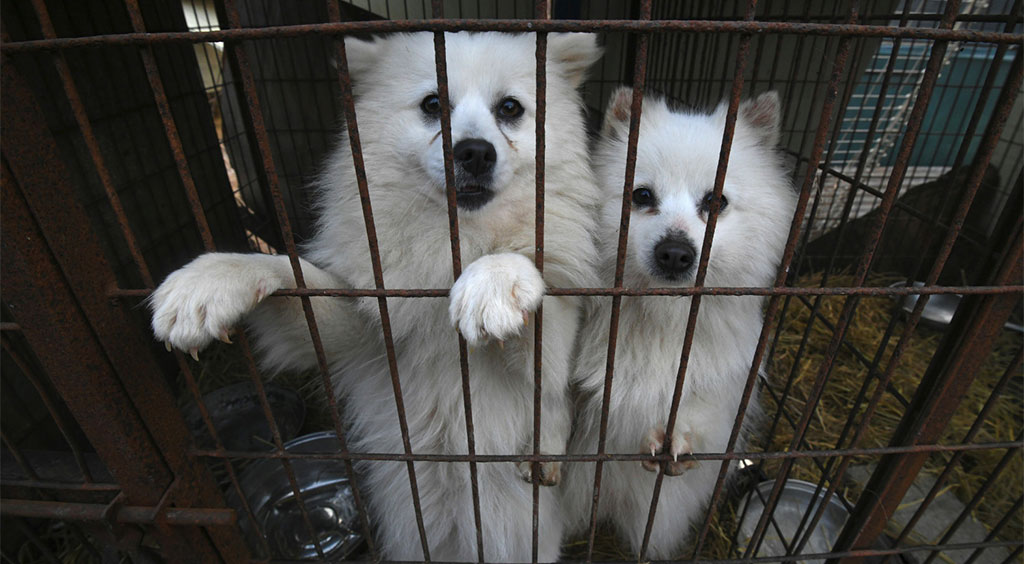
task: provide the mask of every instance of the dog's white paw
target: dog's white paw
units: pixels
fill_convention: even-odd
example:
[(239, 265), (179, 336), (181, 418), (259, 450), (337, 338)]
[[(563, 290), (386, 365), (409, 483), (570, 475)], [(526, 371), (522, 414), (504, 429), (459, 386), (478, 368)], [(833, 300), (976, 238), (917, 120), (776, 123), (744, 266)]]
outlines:
[(483, 343), (490, 339), (503, 340), (518, 334), (528, 322), (530, 313), (540, 305), (546, 288), (540, 273), (530, 259), (516, 252), (482, 256), (466, 268), (451, 289), (449, 311), (451, 322), (462, 334), (470, 345)]
[[(666, 464), (665, 474), (671, 476), (677, 476), (690, 469), (697, 467), (699, 463), (695, 460), (678, 460), (679, 456), (693, 453), (694, 433), (688, 429), (677, 426), (677, 430), (671, 438), (671, 444), (668, 454), (671, 454), (673, 459)], [(650, 453), (652, 457), (656, 455), (665, 453), (666, 432), (664, 426), (658, 426), (650, 429), (645, 440), (646, 452)], [(641, 462), (644, 469), (654, 472), (659, 470), (660, 462), (655, 460), (646, 460)]]
[(210, 253), (199, 257), (187, 265), (168, 276), (149, 298), (149, 305), (153, 313), (152, 327), (156, 338), (177, 349), (191, 353), (194, 357), (214, 339), (230, 342), (229, 333), (242, 317), (270, 294), (283, 286), (285, 282), (264, 256), (222, 253)]
[[(561, 480), (560, 462), (555, 461), (543, 462), (539, 463), (540, 473), (539, 485), (549, 487), (557, 485)], [(532, 484), (533, 480), (533, 463), (528, 461), (522, 461), (517, 464), (521, 476), (524, 481)]]

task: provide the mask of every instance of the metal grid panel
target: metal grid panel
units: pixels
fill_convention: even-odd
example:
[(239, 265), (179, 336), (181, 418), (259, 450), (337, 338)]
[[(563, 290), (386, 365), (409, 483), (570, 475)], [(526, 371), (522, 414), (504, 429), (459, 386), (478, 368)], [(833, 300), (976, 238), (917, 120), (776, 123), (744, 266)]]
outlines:
[[(985, 493), (983, 488), (937, 546), (869, 548), (910, 485), (896, 476), (913, 476), (929, 455), (953, 452), (915, 520), (925, 509), (965, 454), (977, 450), (1006, 450), (994, 474), (1002, 472), (1024, 446), (1019, 435), (1012, 442), (974, 443), (992, 403), (1020, 370), (1020, 353), (1005, 367), (1005, 373), (963, 440), (955, 444), (938, 444), (945, 417), (957, 405), (958, 391), (971, 383), (955, 368), (980, 363), (1020, 298), (1020, 217), (1001, 222), (977, 269), (993, 272), (970, 282), (975, 285), (938, 284), (992, 156), (1006, 129), (1019, 146), (1019, 125), (1003, 128), (1012, 113), (1021, 81), (1019, 5), (1009, 12), (1015, 16), (961, 15), (957, 1), (944, 5), (944, 14), (932, 6), (905, 7), (898, 18), (869, 10), (862, 17), (857, 4), (817, 15), (807, 3), (802, 16), (784, 10), (776, 16), (768, 6), (759, 15), (757, 2), (730, 11), (721, 4), (716, 12), (669, 16), (662, 5), (640, 2), (632, 20), (570, 21), (549, 19), (547, 2), (537, 2), (531, 20), (445, 21), (444, 2), (432, 2), (429, 21), (342, 22), (337, 4), (326, 3), (328, 23), (244, 29), (234, 2), (224, 2), (220, 31), (148, 33), (139, 5), (130, 0), (126, 4), (132, 32), (93, 37), (57, 38), (49, 25), (45, 2), (36, 1), (33, 6), (43, 38), (12, 42), (5, 37), (3, 50), (12, 59), (53, 50), (54, 64), (143, 286), (110, 289), (109, 297), (136, 298), (148, 295), (155, 281), (116, 190), (112, 190), (104, 159), (108, 159), (91, 134), (90, 121), (62, 57), (83, 47), (137, 48), (158, 110), (164, 134), (205, 249), (217, 249), (154, 52), (163, 45), (227, 41), (227, 58), (237, 81), (250, 152), (279, 232), (274, 240), (279, 251), (288, 253), (298, 289), (276, 293), (300, 297), (316, 353), (324, 392), (329, 397), (334, 428), (343, 442), (338, 453), (299, 455), (286, 452), (245, 335), (237, 336), (274, 438), (274, 449), (266, 453), (225, 451), (204, 408), (204, 423), (216, 440), (216, 449), (191, 449), (189, 458), (225, 461), (232, 486), (244, 500), (233, 466), (248, 459), (279, 458), (304, 515), (311, 538), (317, 538), (289, 462), (297, 459), (334, 459), (343, 461), (351, 478), (353, 460), (405, 460), (415, 500), (417, 497), (414, 461), (468, 462), (473, 488), (478, 553), (483, 556), (476, 464), (522, 461), (649, 460), (651, 455), (604, 453), (603, 446), (593, 455), (541, 455), (539, 451), (540, 395), (542, 389), (540, 355), (535, 358), (534, 454), (489, 456), (475, 454), (472, 439), (472, 403), (465, 340), (459, 338), (464, 404), (469, 438), (468, 455), (455, 456), (412, 452), (388, 318), (388, 299), (445, 297), (447, 289), (388, 290), (383, 285), (369, 192), (360, 158), (360, 143), (343, 42), (336, 40), (345, 33), (408, 30), (433, 30), (442, 110), (453, 268), (457, 277), (461, 270), (445, 75), (444, 30), (472, 29), (538, 31), (538, 147), (544, 148), (543, 118), (545, 35), (549, 30), (633, 32), (632, 63), (623, 65), (632, 76), (633, 100), (630, 120), (629, 164), (634, 163), (643, 92), (651, 74), (702, 78), (684, 81), (699, 91), (697, 100), (710, 101), (716, 78), (722, 92), (730, 84), (728, 120), (715, 182), (713, 208), (705, 231), (698, 276), (694, 288), (638, 290), (623, 287), (622, 272), (632, 190), (632, 166), (624, 179), (622, 224), (614, 286), (610, 288), (551, 288), (549, 295), (612, 295), (613, 307), (609, 357), (614, 353), (617, 318), (622, 295), (690, 295), (690, 321), (669, 419), (674, 417), (685, 380), (688, 351), (703, 295), (769, 295), (766, 318), (728, 447), (724, 453), (695, 453), (694, 460), (723, 461), (709, 508), (690, 556), (698, 558), (722, 496), (730, 460), (781, 460), (780, 478), (766, 500), (768, 508), (760, 520), (741, 561), (785, 561), (815, 556), (799, 553), (810, 535), (788, 547), (788, 556), (765, 558), (756, 556), (786, 478), (794, 465), (808, 461), (823, 470), (817, 488), (833, 497), (853, 456), (882, 456), (879, 470), (872, 477), (883, 493), (879, 501), (863, 497), (829, 559), (880, 556), (927, 550), (933, 560), (941, 550), (1011, 548), (1010, 560), (1020, 553), (1021, 542), (999, 538), (1000, 531), (1020, 513), (1020, 499), (981, 543), (951, 543), (951, 535)], [(338, 63), (338, 84), (356, 168), (369, 245), (373, 258), (375, 289), (305, 289), (291, 225), (296, 211), (282, 191), (251, 54), (244, 45), (250, 40), (333, 36)], [(796, 151), (802, 180), (798, 208), (775, 284), (766, 288), (708, 288), (703, 285), (729, 156), (732, 128), (744, 89), (766, 80), (794, 89), (801, 81), (793, 65), (789, 73), (777, 73), (773, 65), (768, 77), (760, 76), (765, 57), (780, 58), (764, 45), (772, 40), (822, 43), (820, 79), (803, 78), (804, 92), (814, 92)], [(933, 260), (920, 260), (917, 269), (924, 273), (924, 287), (872, 287), (866, 284), (892, 211), (900, 208), (899, 192), (912, 176), (907, 170), (951, 41), (971, 41), (997, 50), (980, 100), (973, 102), (971, 125), (956, 159), (966, 163), (968, 142), (978, 137), (978, 148)], [(311, 300), (327, 296), (377, 297), (405, 450), (402, 454), (350, 453), (345, 443)], [(930, 55), (913, 93), (897, 157), (882, 179), (885, 187), (873, 187), (863, 171), (871, 156), (867, 142), (859, 151), (853, 176), (837, 164), (840, 132), (851, 133), (839, 117), (849, 115), (856, 68), (872, 54), (868, 39), (922, 41)], [(795, 431), (786, 451), (734, 452), (746, 406), (757, 381), (761, 361), (772, 356), (781, 326), (790, 308), (810, 307), (813, 317), (825, 295), (846, 297), (839, 317), (831, 322), (822, 318), (832, 335), (825, 360), (818, 369), (806, 408), (794, 414), (785, 407), (795, 373), (791, 373), (777, 402), (773, 428), (785, 418)], [(858, 350), (868, 366), (868, 374), (878, 381), (869, 400), (866, 385), (835, 449), (807, 448), (805, 434), (840, 350), (850, 346), (845, 339), (862, 296), (921, 295), (903, 328), (894, 351), (884, 359), (885, 343), (873, 354)], [(863, 252), (854, 263), (853, 281), (845, 287), (828, 286), (829, 265), (816, 287), (795, 286), (799, 248), (808, 244), (828, 174), (840, 181), (850, 193), (847, 203), (866, 194), (878, 201)], [(972, 308), (964, 308), (936, 355), (919, 388), (902, 400), (909, 405), (891, 446), (866, 447), (859, 443), (883, 394), (896, 394), (888, 383), (931, 295), (961, 293)], [(163, 501), (156, 509), (122, 507), (114, 512), (117, 521), (218, 526), (215, 510), (197, 506), (187, 517), (168, 511)], [(76, 509), (66, 503), (14, 502), (3, 510), (28, 517), (67, 515)], [(537, 155), (536, 265), (543, 269), (543, 149)], [(682, 68), (652, 56), (657, 49), (679, 50), (680, 41), (706, 56), (684, 59)], [(175, 355), (192, 395), (201, 398), (190, 364), (180, 352)], [(656, 511), (667, 454), (655, 458), (663, 463), (648, 519), (648, 534)], [(430, 560), (420, 503), (414, 502), (424, 559)], [(730, 75), (718, 74), (722, 65), (707, 64), (709, 52), (725, 61), (735, 58)], [(107, 519), (111, 512), (79, 507), (78, 519)], [(823, 511), (805, 513), (801, 530), (811, 531)], [(883, 70), (883, 82), (896, 72), (897, 47)], [(537, 479), (534, 480), (534, 556), (537, 554)], [(596, 512), (592, 515), (587, 556), (590, 560), (596, 531)], [(966, 29), (959, 22), (999, 24), (996, 29)], [(839, 216), (839, 229), (854, 217), (850, 203)], [(614, 380), (610, 360), (605, 386), (605, 403)], [(1009, 73), (999, 72), (1003, 56), (1013, 55)], [(535, 323), (535, 350), (540, 350), (542, 322)], [(984, 98), (992, 90), (995, 109), (987, 113)], [(886, 342), (900, 329), (893, 314)], [(900, 25), (863, 25), (861, 22), (898, 20)], [(242, 555), (219, 548), (221, 557), (232, 560)], [(26, 481), (36, 489), (45, 486), (37, 475)], [(600, 494), (600, 469), (595, 477), (595, 497)], [(873, 117), (888, 98), (879, 95)], [(359, 510), (367, 532), (366, 511)], [(914, 523), (903, 528), (902, 541)], [(7, 445), (18, 459), (16, 444)], [(874, 117), (869, 130), (882, 121)]]

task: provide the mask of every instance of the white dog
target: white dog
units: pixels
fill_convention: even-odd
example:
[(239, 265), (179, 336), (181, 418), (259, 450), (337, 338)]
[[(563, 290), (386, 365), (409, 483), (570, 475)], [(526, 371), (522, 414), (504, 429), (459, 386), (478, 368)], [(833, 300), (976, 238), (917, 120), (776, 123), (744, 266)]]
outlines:
[[(635, 288), (686, 286), (693, 284), (712, 195), (726, 115), (724, 104), (711, 115), (674, 112), (661, 98), (647, 96), (643, 104), (626, 260), (624, 286)], [(765, 286), (773, 283), (795, 206), (795, 195), (776, 150), (780, 126), (779, 97), (772, 91), (740, 106), (706, 279), (709, 286)], [(606, 443), (607, 453), (663, 453), (668, 415), (686, 329), (690, 297), (624, 297), (622, 298)], [(758, 297), (706, 297), (702, 301), (688, 363), (682, 400), (670, 441), (672, 457), (691, 452), (724, 452), (762, 327), (762, 299)], [(718, 462), (670, 461), (665, 478), (646, 557), (661, 560), (677, 556), (693, 520), (702, 514), (718, 474)], [(611, 285), (618, 237), (632, 91), (620, 88), (612, 97), (593, 162), (605, 203), (600, 223), (604, 279)], [(600, 298), (588, 307), (575, 374), (582, 395), (570, 452), (596, 453), (605, 378), (611, 298)], [(604, 465), (598, 518), (612, 522), (636, 552), (640, 550), (653, 494), (657, 462), (609, 462)], [(595, 464), (569, 464), (563, 490), (571, 530), (587, 528), (591, 514)]]
[[(564, 454), (571, 423), (568, 384), (572, 347), (578, 324), (578, 301), (563, 297), (543, 298), (546, 283), (559, 287), (586, 287), (597, 283), (590, 203), (596, 188), (589, 168), (581, 99), (577, 92), (587, 68), (601, 56), (593, 34), (550, 34), (547, 48), (546, 199), (543, 279), (534, 265), (536, 36), (493, 33), (447, 33), (447, 58), (462, 259), (467, 266), (454, 286), (432, 33), (392, 35), (375, 41), (345, 40), (356, 97), (356, 108), (386, 288), (451, 288), (450, 300), (398, 298), (387, 299), (413, 453), (466, 454), (467, 444), (456, 327), (468, 340), (476, 453), (512, 455), (533, 452), (533, 329), (525, 330), (531, 313), (544, 301), (542, 453)], [(243, 319), (254, 336), (264, 366), (271, 371), (314, 368), (316, 359), (298, 298), (263, 298), (277, 289), (296, 287), (287, 257), (215, 253), (202, 256), (168, 277), (151, 298), (155, 336), (186, 352), (202, 348)], [(356, 452), (403, 453), (403, 446), (376, 299), (313, 298), (314, 307), (335, 384), (345, 399), (350, 440)], [(374, 288), (370, 256), (347, 138), (343, 138), (319, 180), (319, 225), (301, 263), (306, 283), (311, 288)], [(467, 463), (417, 462), (415, 467), (431, 559), (476, 561), (476, 530)], [(531, 551), (532, 495), (529, 464), (481, 463), (478, 468), (485, 558), (492, 561), (529, 560)], [(365, 462), (359, 465), (384, 558), (403, 560), (423, 558), (405, 462)], [(557, 560), (563, 521), (554, 492), (544, 487), (540, 501), (540, 560)], [(541, 482), (551, 486), (560, 480), (559, 464), (543, 464)]]

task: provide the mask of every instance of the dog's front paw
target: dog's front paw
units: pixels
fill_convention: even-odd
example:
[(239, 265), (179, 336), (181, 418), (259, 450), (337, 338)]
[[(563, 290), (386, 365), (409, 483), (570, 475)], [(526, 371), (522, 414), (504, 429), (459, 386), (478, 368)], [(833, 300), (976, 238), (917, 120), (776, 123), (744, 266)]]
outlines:
[[(697, 461), (692, 459), (680, 461), (679, 456), (693, 453), (694, 434), (690, 431), (677, 428), (671, 439), (671, 445), (668, 453), (674, 458), (666, 464), (665, 474), (671, 476), (676, 476), (699, 465)], [(664, 426), (658, 426), (650, 429), (645, 440), (645, 444), (652, 457), (656, 455), (665, 453), (666, 432)], [(644, 469), (654, 472), (659, 470), (660, 462), (656, 460), (646, 460), (641, 462)]]
[[(560, 481), (561, 475), (560, 466), (560, 462), (556, 461), (550, 462), (539, 462), (540, 469), (539, 484), (543, 486), (556, 486)], [(523, 480), (529, 483), (533, 484), (533, 463), (528, 461), (522, 461), (517, 464), (519, 472)]]
[(282, 287), (284, 282), (265, 262), (266, 257), (258, 255), (243, 255), (223, 253), (212, 253), (201, 256), (168, 276), (149, 298), (149, 305), (153, 313), (152, 327), (156, 338), (177, 349), (190, 352), (194, 357), (214, 339), (230, 342), (229, 332), (241, 319), (269, 294)]
[(540, 305), (545, 289), (542, 277), (530, 259), (516, 252), (482, 256), (466, 268), (451, 289), (449, 311), (451, 321), (471, 345), (483, 343), (490, 339), (503, 340), (518, 334), (528, 322), (530, 313)]

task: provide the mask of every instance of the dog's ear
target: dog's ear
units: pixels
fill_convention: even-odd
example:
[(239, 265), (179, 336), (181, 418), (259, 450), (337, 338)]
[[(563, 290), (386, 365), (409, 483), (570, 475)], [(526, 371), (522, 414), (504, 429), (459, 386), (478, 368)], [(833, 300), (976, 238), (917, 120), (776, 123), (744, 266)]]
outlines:
[(620, 86), (611, 94), (603, 119), (601, 131), (601, 136), (606, 138), (613, 137), (626, 139), (629, 129), (631, 113), (632, 95), (632, 88), (627, 86)]
[(599, 60), (603, 52), (597, 41), (597, 35), (588, 33), (553, 33), (548, 36), (547, 52), (548, 60), (558, 66), (561, 72), (568, 80), (573, 88), (578, 87), (582, 82), (589, 67)]
[(779, 144), (782, 114), (780, 98), (776, 91), (770, 91), (761, 94), (755, 98), (741, 103), (739, 109), (738, 116), (745, 126), (756, 133), (765, 145), (773, 148)]
[[(344, 39), (346, 56), (350, 77), (356, 82), (360, 81), (361, 76), (377, 65), (382, 49), (383, 41), (378, 39), (368, 40), (347, 36)], [(332, 66), (338, 69), (338, 61), (332, 58)]]

